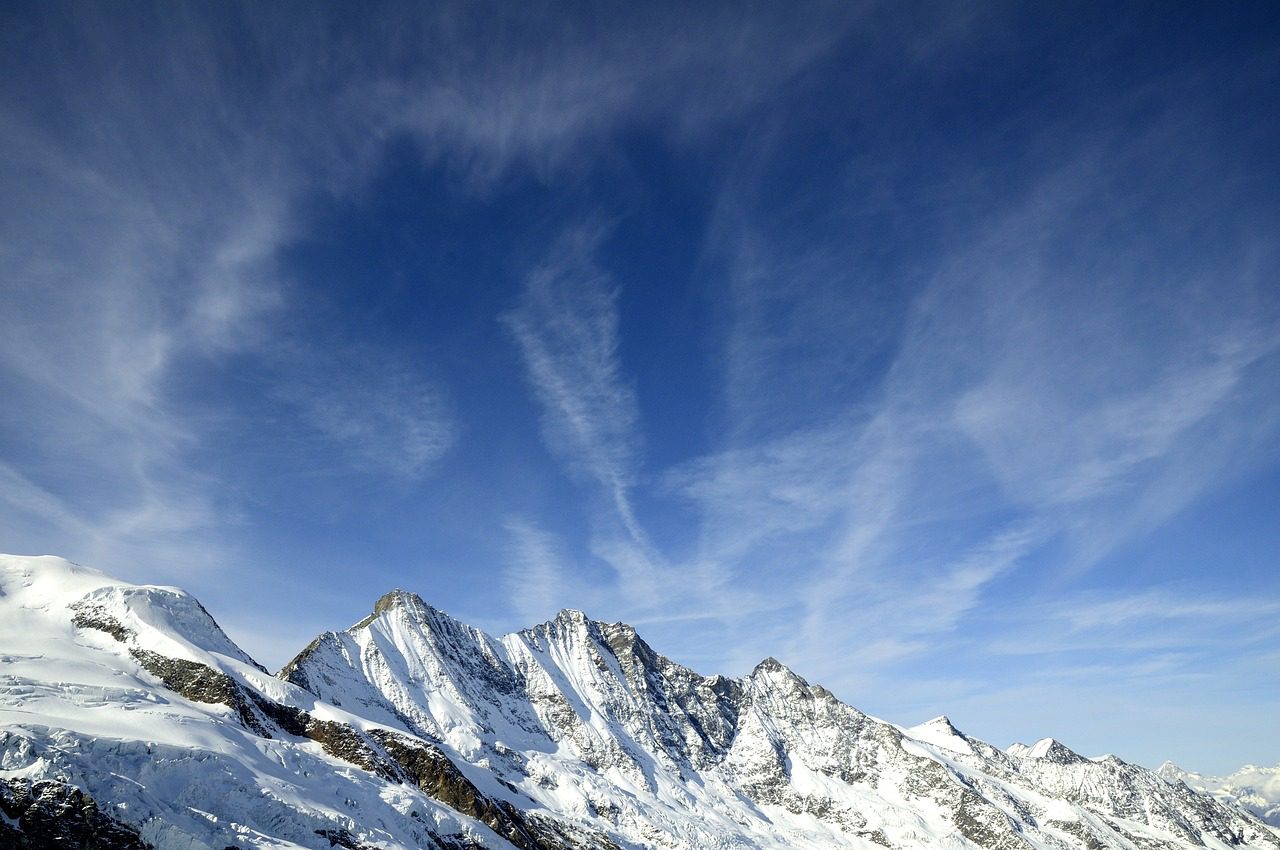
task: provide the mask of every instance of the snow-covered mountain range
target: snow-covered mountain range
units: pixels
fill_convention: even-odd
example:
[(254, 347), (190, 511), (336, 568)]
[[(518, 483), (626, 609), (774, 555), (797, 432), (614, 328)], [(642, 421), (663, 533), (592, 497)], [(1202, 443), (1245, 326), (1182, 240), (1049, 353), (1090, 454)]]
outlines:
[(1261, 820), (1280, 828), (1280, 763), (1273, 767), (1260, 767), (1248, 765), (1225, 777), (1206, 776), (1183, 770), (1171, 762), (1165, 762), (1157, 771), (1159, 775), (1171, 781), (1181, 781), (1196, 790), (1253, 813)]
[(527, 630), (496, 638), (452, 619), (409, 592), (389, 592), (357, 625), (320, 636), (274, 676), (236, 647), (195, 599), (175, 588), (131, 585), (53, 557), (0, 556), (0, 847), (203, 848), (589, 848), (979, 848), (1029, 850), (1280, 847), (1280, 834), (1228, 801), (1192, 789), (1182, 776), (1161, 776), (1111, 756), (1088, 760), (1052, 739), (1004, 750), (965, 735), (943, 717), (908, 729), (867, 716), (770, 658), (744, 678), (704, 677), (657, 654), (627, 625), (599, 623), (574, 610)]

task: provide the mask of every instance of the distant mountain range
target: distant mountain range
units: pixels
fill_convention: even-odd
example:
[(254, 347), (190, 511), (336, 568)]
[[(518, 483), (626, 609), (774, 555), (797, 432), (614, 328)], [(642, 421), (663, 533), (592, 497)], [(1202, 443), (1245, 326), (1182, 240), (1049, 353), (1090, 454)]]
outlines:
[(1273, 826), (1280, 827), (1280, 764), (1270, 768), (1247, 765), (1227, 777), (1211, 777), (1183, 770), (1171, 762), (1165, 762), (1156, 773), (1170, 781), (1183, 782), (1192, 788), (1247, 811)]
[(175, 588), (132, 585), (54, 557), (0, 557), (0, 847), (220, 850), (227, 848), (408, 848), (566, 850), (785, 848), (988, 848), (994, 850), (1280, 848), (1280, 833), (1258, 818), (1275, 818), (1276, 770), (1212, 780), (1166, 766), (1154, 773), (1111, 756), (1086, 759), (1052, 738), (1003, 750), (966, 735), (943, 717), (909, 729), (865, 715), (770, 657), (741, 679), (700, 675), (655, 653), (629, 625), (596, 622), (576, 610), (499, 639), (455, 620), (404, 590), (387, 594), (352, 628), (322, 634), (274, 676), (232, 643), (196, 599)]

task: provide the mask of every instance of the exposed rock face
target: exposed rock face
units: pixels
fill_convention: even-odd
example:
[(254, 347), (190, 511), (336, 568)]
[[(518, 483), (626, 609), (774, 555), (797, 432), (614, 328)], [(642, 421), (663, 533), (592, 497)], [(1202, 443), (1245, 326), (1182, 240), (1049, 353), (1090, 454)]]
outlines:
[(404, 779), (410, 780), (436, 800), (487, 825), (519, 850), (555, 850), (578, 847), (596, 850), (617, 850), (616, 845), (603, 836), (587, 834), (580, 830), (570, 832), (559, 826), (552, 819), (531, 817), (506, 801), (493, 799), (479, 790), (439, 748), (423, 741), (387, 730), (380, 729), (369, 732), (387, 756), (400, 770)]
[(0, 822), (0, 845), (11, 850), (67, 850), (72, 847), (81, 850), (151, 850), (151, 846), (142, 840), (137, 829), (116, 820), (102, 812), (96, 802), (77, 787), (54, 780), (25, 781), (20, 779), (0, 780), (0, 810), (6, 818)]
[(641, 848), (832, 848), (988, 848), (992, 850), (1171, 850), (1245, 848), (1280, 850), (1278, 834), (1242, 811), (1113, 757), (1087, 759), (1052, 739), (1002, 750), (962, 733), (944, 717), (907, 729), (865, 715), (770, 657), (743, 678), (704, 677), (659, 655), (627, 625), (598, 623), (573, 610), (531, 629), (496, 639), (457, 621), (402, 590), (381, 597), (371, 614), (347, 631), (325, 633), (273, 678), (235, 647), (197, 602), (176, 589), (129, 586), (52, 559), (0, 559), (0, 847), (100, 847), (219, 850), (230, 847), (488, 850), (631, 850)]

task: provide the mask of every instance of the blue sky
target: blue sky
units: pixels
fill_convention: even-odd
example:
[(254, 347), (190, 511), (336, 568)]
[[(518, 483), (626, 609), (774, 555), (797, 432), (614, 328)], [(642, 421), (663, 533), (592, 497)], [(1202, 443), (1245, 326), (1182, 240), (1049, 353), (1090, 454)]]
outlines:
[(704, 5), (374, 4), (355, 11), (286, 4), (14, 5), (0, 17), (0, 550), (58, 553), (128, 579), (188, 587), (253, 655), (277, 667), (319, 631), (355, 622), (387, 588), (405, 586), (458, 617), (499, 633), (546, 619), (565, 606), (634, 623), (657, 649), (701, 671), (741, 674), (770, 654), (864, 710), (906, 724), (947, 712), (961, 728), (999, 744), (1054, 735), (1081, 751), (1210, 771), (1280, 761), (1280, 521), (1280, 22), (1273, 4), (814, 4)]

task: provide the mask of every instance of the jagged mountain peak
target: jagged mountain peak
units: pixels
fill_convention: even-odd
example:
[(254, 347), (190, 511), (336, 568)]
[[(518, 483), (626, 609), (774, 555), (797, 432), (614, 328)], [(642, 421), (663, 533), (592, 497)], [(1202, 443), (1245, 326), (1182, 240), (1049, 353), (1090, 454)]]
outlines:
[[(687, 670), (659, 653), (648, 644), (633, 626), (621, 622), (599, 623), (601, 634), (606, 644), (619, 660), (636, 659), (647, 668), (678, 667), (683, 670)], [(689, 675), (698, 676), (692, 671), (687, 671)]]
[(443, 644), (460, 643), (464, 652), (473, 641), (492, 643), (492, 638), (444, 611), (429, 604), (417, 593), (397, 588), (384, 594), (375, 601), (372, 612), (346, 631), (352, 633), (376, 627), (397, 639), (411, 632), (417, 632), (433, 642)]
[(941, 715), (932, 719), (905, 730), (909, 736), (919, 741), (925, 742), (952, 752), (958, 752), (972, 755), (975, 751), (971, 741), (968, 736), (958, 729), (946, 715)]
[(380, 615), (396, 609), (422, 610), (430, 608), (418, 594), (400, 588), (396, 588), (381, 596), (375, 603), (373, 609), (373, 615)]
[(613, 654), (624, 666), (636, 660), (645, 668), (656, 668), (662, 666), (679, 666), (655, 651), (639, 634), (635, 627), (624, 622), (607, 622), (593, 619), (587, 614), (577, 609), (565, 608), (549, 621), (517, 632), (513, 637), (522, 637), (530, 640), (534, 646), (547, 646), (568, 641), (582, 641)]
[[(781, 685), (789, 689), (794, 689), (798, 688), (806, 691), (811, 689), (809, 682), (773, 656), (769, 656), (759, 662), (746, 677), (748, 681), (758, 686), (765, 684)], [(816, 685), (814, 690), (819, 690), (824, 693), (828, 693), (825, 688)]]
[(940, 715), (909, 729), (912, 733), (927, 732), (948, 738), (967, 740), (967, 736), (959, 729), (947, 715)]
[(757, 663), (753, 669), (753, 673), (758, 671), (765, 672), (786, 671), (787, 669), (782, 663), (772, 656), (769, 656)]
[(636, 644), (643, 644), (647, 646), (635, 628), (631, 625), (624, 622), (601, 622), (599, 625), (601, 632), (610, 644), (625, 647), (629, 647)]
[(770, 674), (777, 673), (795, 675), (790, 669), (776, 658), (769, 656), (757, 663), (752, 671), (752, 675), (761, 674)]
[(560, 639), (566, 636), (601, 635), (606, 624), (594, 620), (581, 610), (572, 608), (563, 608), (550, 619), (538, 624), (519, 630), (516, 634), (529, 636), (539, 640)]
[(1012, 744), (1007, 750), (1008, 754), (1018, 758), (1039, 759), (1061, 764), (1066, 764), (1090, 761), (1054, 738), (1046, 737), (1029, 746), (1019, 743)]
[[(324, 632), (274, 679), (231, 657), (200, 603), (173, 589), (138, 586), (52, 564), (74, 588), (59, 593), (36, 586), (37, 565), (0, 563), (0, 654), (11, 666), (0, 690), (0, 781), (0, 800), (7, 817), (15, 806), (9, 768), (22, 772), (18, 790), (35, 799), (48, 764), (62, 783), (83, 787), (105, 811), (122, 812), (154, 848), (225, 846), (439, 848), (443, 850), (618, 850), (624, 848), (771, 850), (916, 850), (1231, 850), (1280, 850), (1275, 833), (1233, 808), (1116, 758), (1085, 760), (1052, 738), (1002, 751), (960, 732), (945, 715), (907, 729), (862, 714), (770, 656), (743, 678), (700, 675), (657, 654), (629, 624), (597, 622), (570, 608), (542, 625), (495, 639), (398, 589), (379, 598), (371, 615), (348, 630)], [(18, 651), (30, 623), (57, 637), (43, 652)], [(47, 666), (65, 652), (72, 666)], [(174, 656), (155, 651), (170, 638)], [(96, 615), (78, 625), (83, 606)]]
[(396, 588), (384, 594), (375, 601), (371, 613), (354, 625), (351, 630), (366, 628), (377, 619), (400, 616), (416, 623), (445, 623), (461, 628), (470, 628), (447, 613), (429, 604), (417, 593), (399, 588)]
[(523, 643), (539, 651), (558, 647), (563, 651), (598, 659), (608, 655), (615, 656), (624, 667), (637, 660), (646, 668), (671, 663), (656, 653), (639, 635), (634, 627), (622, 622), (606, 622), (594, 619), (580, 609), (564, 608), (548, 621), (521, 630), (503, 638), (504, 642)]
[(553, 619), (557, 622), (570, 623), (576, 625), (583, 625), (589, 622), (595, 622), (584, 611), (573, 608), (562, 608)]

